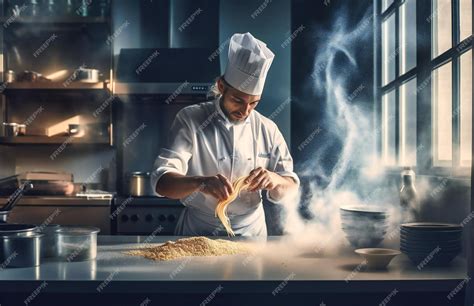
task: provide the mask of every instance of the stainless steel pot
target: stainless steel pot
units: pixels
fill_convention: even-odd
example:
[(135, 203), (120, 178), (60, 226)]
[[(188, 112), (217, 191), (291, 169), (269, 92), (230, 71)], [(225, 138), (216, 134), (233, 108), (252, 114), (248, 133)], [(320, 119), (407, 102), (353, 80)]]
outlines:
[(37, 232), (38, 229), (36, 225), (30, 224), (23, 224), (5, 223), (1, 223), (0, 226), (0, 237), (7, 236), (33, 236), (38, 233)]
[(19, 132), (19, 127), (17, 123), (8, 123), (4, 122), (3, 124), (4, 134), (6, 137), (18, 136)]
[(4, 268), (13, 267), (32, 267), (40, 265), (41, 255), (41, 242), (42, 234), (35, 233), (34, 235), (26, 236), (18, 236), (14, 235), (0, 236), (0, 262), (3, 262)]
[(97, 235), (101, 230), (95, 227), (71, 226), (62, 226), (56, 231), (57, 239), (57, 252), (53, 255), (60, 260), (70, 262), (77, 261), (86, 261), (95, 259), (97, 254)]
[(74, 72), (75, 76), (75, 81), (83, 82), (88, 83), (96, 83), (100, 81), (101, 72), (97, 69), (87, 68), (79, 68)]
[(133, 172), (129, 174), (129, 195), (137, 197), (156, 196), (152, 189), (151, 185), (150, 176), (150, 172)]
[(58, 252), (58, 246), (59, 242), (58, 237), (58, 232), (62, 227), (58, 224), (51, 224), (44, 227), (39, 226), (38, 231), (44, 235), (42, 240), (41, 257), (44, 258), (49, 258), (57, 256)]
[(7, 70), (9, 71), (5, 72), (5, 81), (6, 83), (10, 83), (15, 82), (16, 78), (16, 75), (14, 71), (12, 70)]
[(9, 215), (10, 211), (0, 211), (0, 224), (6, 223)]

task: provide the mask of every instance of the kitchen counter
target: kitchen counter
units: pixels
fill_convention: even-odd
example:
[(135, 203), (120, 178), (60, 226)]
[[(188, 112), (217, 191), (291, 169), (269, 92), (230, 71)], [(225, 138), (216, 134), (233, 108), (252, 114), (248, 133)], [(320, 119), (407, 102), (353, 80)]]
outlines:
[[(22, 206), (22, 205), (29, 206), (42, 206), (46, 205), (51, 206), (62, 206), (66, 205), (81, 206), (110, 206), (112, 202), (112, 198), (89, 198), (73, 196), (23, 196), (20, 200), (17, 205)], [(8, 201), (8, 197), (3, 197), (3, 195), (0, 199), (0, 205), (4, 205)]]
[(266, 244), (270, 251), (264, 254), (240, 255), (216, 257), (194, 257), (171, 261), (154, 261), (143, 258), (124, 255), (123, 251), (136, 248), (143, 242), (159, 243), (177, 239), (177, 237), (154, 237), (152, 241), (146, 236), (99, 236), (98, 256), (95, 261), (66, 263), (47, 261), (37, 268), (8, 268), (0, 270), (0, 295), (9, 292), (32, 292), (43, 284), (45, 293), (100, 293), (117, 294), (125, 291), (129, 294), (201, 294), (208, 295), (218, 288), (227, 294), (264, 294), (272, 296), (280, 294), (315, 294), (358, 293), (362, 292), (387, 295), (393, 291), (410, 293), (449, 292), (466, 278), (466, 261), (458, 257), (449, 267), (435, 268), (426, 267), (419, 270), (403, 255), (399, 256), (392, 261), (387, 270), (381, 271), (369, 271), (361, 264), (363, 260), (349, 251), (337, 256), (319, 255), (315, 252), (285, 250), (283, 237), (269, 237), (267, 241), (253, 241), (249, 242), (258, 245)]

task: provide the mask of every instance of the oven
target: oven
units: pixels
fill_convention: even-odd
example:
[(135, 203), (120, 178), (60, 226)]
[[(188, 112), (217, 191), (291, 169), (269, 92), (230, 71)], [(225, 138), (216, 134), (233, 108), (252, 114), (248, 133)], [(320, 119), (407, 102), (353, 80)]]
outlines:
[(117, 197), (114, 200), (110, 216), (114, 233), (120, 235), (173, 235), (179, 217), (184, 208), (180, 201), (166, 198), (152, 197)]

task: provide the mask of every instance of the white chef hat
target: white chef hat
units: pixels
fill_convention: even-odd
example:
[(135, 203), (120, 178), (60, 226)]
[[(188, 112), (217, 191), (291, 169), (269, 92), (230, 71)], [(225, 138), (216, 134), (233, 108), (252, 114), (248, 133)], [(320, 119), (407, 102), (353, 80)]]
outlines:
[(263, 42), (257, 39), (248, 32), (244, 34), (237, 33), (232, 36), (230, 40), (229, 51), (228, 55), (229, 59), (224, 76), (225, 81), (230, 85), (238, 90), (251, 95), (261, 95), (267, 75), (267, 73), (271, 65), (275, 55)]

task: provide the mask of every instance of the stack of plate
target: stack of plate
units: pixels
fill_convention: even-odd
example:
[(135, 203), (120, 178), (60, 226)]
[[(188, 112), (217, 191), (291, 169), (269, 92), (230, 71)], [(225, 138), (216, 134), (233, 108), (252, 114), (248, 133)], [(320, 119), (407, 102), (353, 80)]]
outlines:
[(457, 224), (433, 223), (407, 223), (400, 226), (400, 250), (408, 256), (413, 263), (422, 266), (440, 266), (449, 264), (462, 250), (462, 227)]
[(373, 207), (361, 206), (345, 206), (340, 208), (341, 222), (342, 229), (346, 234), (348, 241), (356, 248), (368, 248), (375, 247), (380, 244), (383, 240), (387, 230), (387, 212), (379, 209), (374, 209)]

